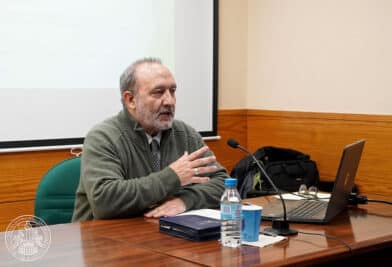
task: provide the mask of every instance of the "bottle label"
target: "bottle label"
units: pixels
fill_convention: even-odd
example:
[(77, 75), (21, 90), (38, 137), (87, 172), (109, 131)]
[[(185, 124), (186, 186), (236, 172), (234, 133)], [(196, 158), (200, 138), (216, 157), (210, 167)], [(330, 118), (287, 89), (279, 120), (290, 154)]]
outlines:
[(241, 218), (241, 204), (239, 203), (222, 203), (221, 206), (221, 219), (224, 220), (240, 220)]

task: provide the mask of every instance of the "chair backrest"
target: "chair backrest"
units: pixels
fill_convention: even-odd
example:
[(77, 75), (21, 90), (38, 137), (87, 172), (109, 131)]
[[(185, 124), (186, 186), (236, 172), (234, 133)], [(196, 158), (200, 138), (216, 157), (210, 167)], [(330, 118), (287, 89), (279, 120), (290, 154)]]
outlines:
[(75, 197), (75, 193), (79, 183), (80, 177), (80, 157), (75, 157), (73, 158), (67, 159), (55, 165), (44, 175), (39, 184), (37, 189), (35, 201), (34, 214), (45, 221), (45, 223), (50, 224), (67, 223), (71, 222), (74, 208)]

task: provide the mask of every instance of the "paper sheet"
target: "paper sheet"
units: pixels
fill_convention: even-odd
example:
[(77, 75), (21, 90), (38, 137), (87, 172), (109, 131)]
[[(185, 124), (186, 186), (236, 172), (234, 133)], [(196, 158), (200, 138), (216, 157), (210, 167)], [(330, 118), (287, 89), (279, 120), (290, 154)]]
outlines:
[(187, 215), (197, 215), (206, 217), (215, 219), (220, 220), (221, 218), (220, 210), (208, 209), (199, 209), (197, 210), (193, 210), (179, 214), (176, 216)]
[(259, 235), (259, 240), (255, 242), (250, 242), (242, 241), (242, 244), (247, 245), (261, 247), (265, 247), (282, 241), (287, 239), (287, 237), (281, 236), (270, 236), (262, 234)]

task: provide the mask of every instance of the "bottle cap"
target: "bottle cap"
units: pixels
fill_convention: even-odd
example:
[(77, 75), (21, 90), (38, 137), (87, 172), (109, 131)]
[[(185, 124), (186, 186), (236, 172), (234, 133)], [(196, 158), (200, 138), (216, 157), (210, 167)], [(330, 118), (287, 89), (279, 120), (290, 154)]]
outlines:
[(225, 186), (235, 186), (233, 187), (237, 186), (237, 179), (235, 178), (226, 178), (225, 181)]

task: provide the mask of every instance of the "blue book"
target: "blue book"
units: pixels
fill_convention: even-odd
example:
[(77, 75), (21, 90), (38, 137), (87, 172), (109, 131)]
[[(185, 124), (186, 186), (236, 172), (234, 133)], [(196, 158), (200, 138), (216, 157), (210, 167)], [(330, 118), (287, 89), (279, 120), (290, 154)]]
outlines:
[(174, 236), (183, 238), (194, 241), (216, 240), (220, 238), (220, 231), (221, 221), (219, 220), (201, 216), (197, 215), (179, 215), (181, 216), (165, 217), (161, 217), (159, 221), (159, 226), (160, 232), (169, 234)]

